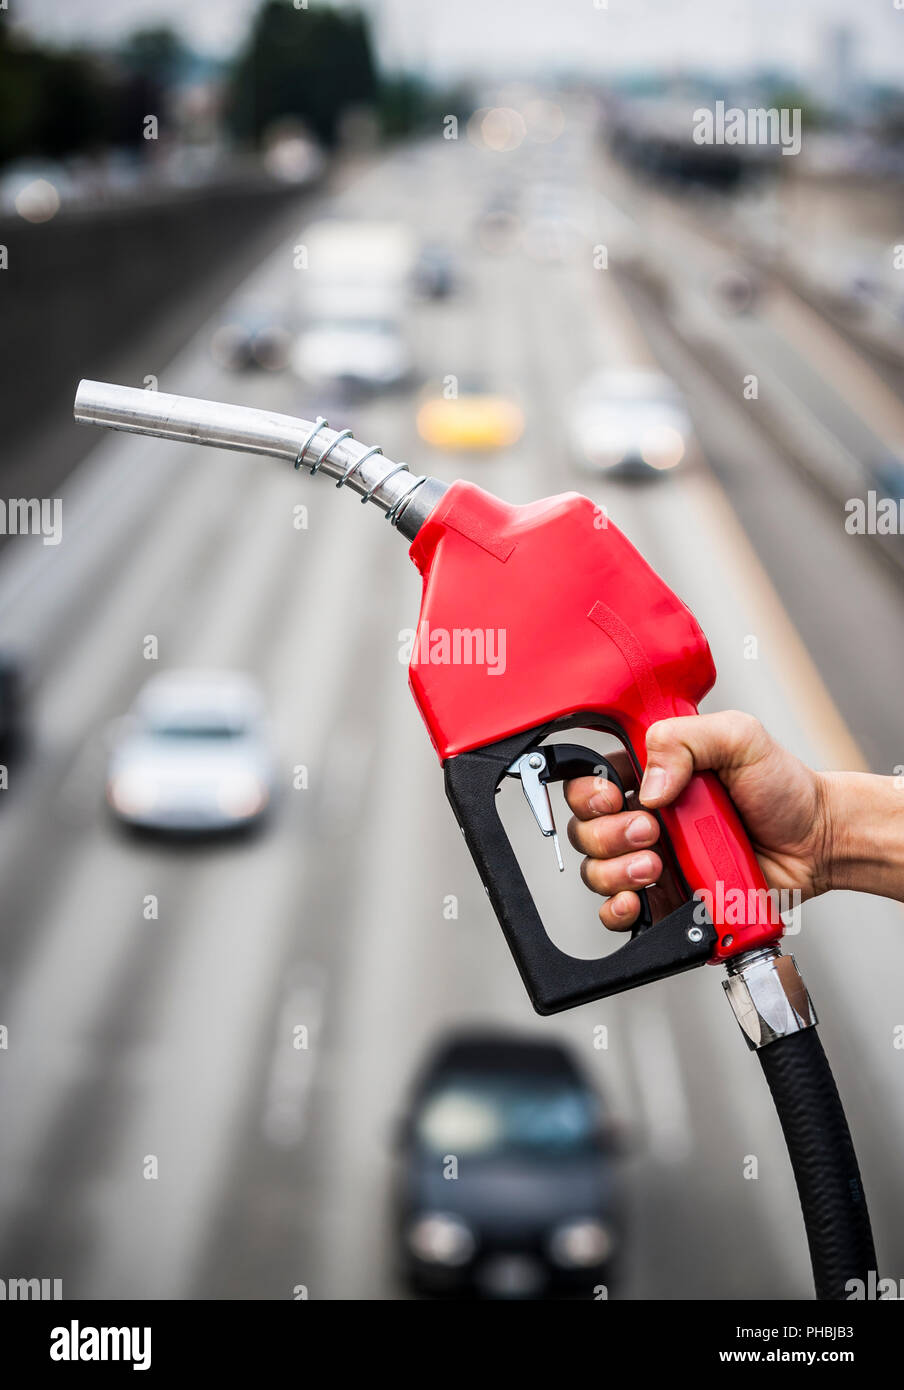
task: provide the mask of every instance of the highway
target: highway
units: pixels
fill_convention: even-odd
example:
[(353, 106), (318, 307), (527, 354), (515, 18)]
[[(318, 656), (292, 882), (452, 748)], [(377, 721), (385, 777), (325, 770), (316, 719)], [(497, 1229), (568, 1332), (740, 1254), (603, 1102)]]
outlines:
[[(64, 486), (64, 543), (8, 542), (0, 556), (0, 646), (21, 651), (35, 677), (33, 753), (11, 782), (0, 817), (0, 1018), (9, 1040), (0, 1060), (0, 1274), (62, 1278), (65, 1298), (398, 1299), (387, 1198), (406, 1086), (425, 1049), (445, 1026), (495, 1021), (568, 1040), (605, 1095), (626, 1134), (623, 1180), (628, 1211), (624, 1278), (613, 1299), (809, 1298), (810, 1272), (792, 1178), (767, 1090), (710, 967), (548, 1021), (534, 1017), (443, 794), (442, 775), (406, 686), (401, 633), (415, 625), (420, 586), (401, 537), (345, 494), (269, 461), (129, 436), (103, 435)], [(898, 693), (904, 683), (902, 580), (867, 538), (846, 535), (841, 512), (678, 336), (679, 323), (587, 254), (554, 261), (486, 238), (485, 211), (504, 183), (524, 209), (534, 183), (555, 181), (583, 244), (593, 244), (625, 188), (579, 128), (552, 145), (498, 155), (459, 139), (398, 148), (324, 191), (320, 212), (401, 220), (458, 250), (464, 284), (451, 300), (417, 304), (410, 320), (421, 377), (484, 373), (519, 399), (527, 417), (523, 441), (499, 455), (458, 457), (429, 450), (415, 433), (416, 389), (349, 406), (314, 400), (291, 374), (232, 375), (210, 359), (211, 323), (169, 364), (147, 363), (163, 391), (233, 400), (311, 418), (321, 413), (421, 472), (466, 477), (517, 502), (577, 487), (594, 497), (692, 608), (711, 641), (720, 681), (706, 708), (749, 708), (784, 742), (813, 764), (893, 771), (904, 759)], [(102, 803), (109, 730), (156, 667), (143, 656), (148, 635), (158, 638), (160, 667), (228, 665), (254, 672), (268, 696), (279, 749), (282, 790), (267, 831), (240, 844), (155, 845), (118, 834)], [(904, 1016), (904, 917), (894, 903), (840, 893), (805, 906), (793, 949), (812, 991), (859, 1151), (883, 1274), (904, 1275), (904, 1055), (893, 1043)], [(688, 392), (704, 452), (700, 463), (643, 487), (578, 473), (563, 446), (567, 398), (594, 365), (658, 360)], [(716, 325), (765, 375), (770, 368), (847, 454), (893, 434), (904, 404), (851, 347), (783, 291), (760, 313)], [(524, 818), (517, 838), (563, 946), (593, 955), (602, 933), (572, 850), (560, 879), (549, 849)], [(704, 313), (699, 233), (649, 191), (627, 208), (652, 248), (668, 242), (682, 303)], [(297, 294), (296, 227), (240, 292), (276, 302)], [(308, 1028), (308, 1048), (292, 1046), (296, 1025)], [(608, 1026), (608, 1048), (593, 1046), (598, 1024)], [(458, 899), (457, 921), (443, 916), (449, 894)]]

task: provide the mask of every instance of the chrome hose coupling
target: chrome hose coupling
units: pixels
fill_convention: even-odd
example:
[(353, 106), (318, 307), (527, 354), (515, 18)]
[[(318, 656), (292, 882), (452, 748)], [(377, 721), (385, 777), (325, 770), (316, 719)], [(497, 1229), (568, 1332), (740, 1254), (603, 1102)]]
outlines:
[(787, 1035), (815, 1026), (818, 1021), (811, 999), (793, 956), (783, 954), (777, 942), (742, 954), (726, 962), (728, 978), (722, 983), (750, 1050), (757, 1050)]

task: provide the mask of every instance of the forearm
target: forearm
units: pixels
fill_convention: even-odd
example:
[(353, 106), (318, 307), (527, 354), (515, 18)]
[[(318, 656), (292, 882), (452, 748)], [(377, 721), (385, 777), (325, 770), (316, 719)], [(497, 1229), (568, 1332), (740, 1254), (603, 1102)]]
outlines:
[(904, 901), (904, 779), (852, 772), (832, 772), (821, 775), (826, 817), (826, 875), (828, 888), (868, 892)]

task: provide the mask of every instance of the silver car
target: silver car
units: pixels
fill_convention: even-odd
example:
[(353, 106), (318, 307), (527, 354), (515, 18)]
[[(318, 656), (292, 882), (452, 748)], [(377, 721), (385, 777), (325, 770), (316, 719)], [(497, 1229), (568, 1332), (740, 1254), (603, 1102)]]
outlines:
[(113, 814), (131, 827), (185, 834), (229, 831), (253, 824), (265, 814), (273, 795), (273, 765), (263, 700), (253, 680), (239, 672), (185, 670), (159, 674), (146, 683), (119, 729), (110, 758), (106, 788), (107, 800)]
[(695, 455), (695, 441), (692, 423), (683, 395), (672, 381), (655, 370), (636, 368), (627, 370), (602, 370), (587, 380), (571, 401), (567, 424), (571, 454), (578, 466), (587, 471), (641, 475), (667, 472)]

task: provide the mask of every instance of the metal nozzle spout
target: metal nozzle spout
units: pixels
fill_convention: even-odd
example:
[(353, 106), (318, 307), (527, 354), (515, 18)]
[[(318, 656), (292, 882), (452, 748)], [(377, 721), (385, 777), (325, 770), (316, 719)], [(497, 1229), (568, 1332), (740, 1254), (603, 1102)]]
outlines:
[(447, 487), (435, 478), (412, 476), (406, 464), (397, 464), (386, 458), (381, 450), (355, 441), (348, 430), (333, 431), (322, 417), (312, 422), (268, 411), (83, 379), (75, 396), (74, 415), (78, 422), (184, 442), (270, 455), (334, 478), (338, 486), (347, 486), (367, 501), (373, 502), (408, 539), (412, 539)]

